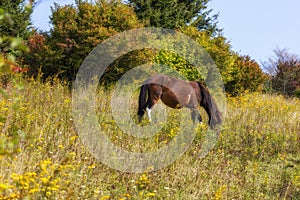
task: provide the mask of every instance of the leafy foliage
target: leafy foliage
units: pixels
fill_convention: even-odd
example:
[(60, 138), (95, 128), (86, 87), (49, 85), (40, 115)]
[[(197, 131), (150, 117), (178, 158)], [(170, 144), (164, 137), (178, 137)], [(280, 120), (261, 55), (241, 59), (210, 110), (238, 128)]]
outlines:
[(28, 38), (30, 34), (30, 30), (29, 29), (31, 25), (30, 16), (32, 13), (32, 2), (27, 3), (25, 3), (29, 1), (23, 0), (1, 0), (0, 3), (0, 9), (2, 9), (1, 13), (2, 15), (1, 19), (2, 21), (0, 25), (0, 30), (1, 34), (6, 35), (8, 35), (14, 37), (20, 37), (24, 39)]
[(27, 4), (25, 0), (17, 0), (13, 1), (7, 0), (2, 0), (0, 3), (0, 30), (1, 36), (0, 43), (0, 51), (1, 57), (9, 62), (16, 62), (16, 57), (20, 56), (24, 51), (27, 47), (23, 44), (23, 40), (26, 40), (30, 35), (30, 31), (29, 29), (31, 24), (30, 20), (30, 16), (32, 12), (32, 3)]
[(291, 96), (295, 96), (300, 97), (300, 58), (296, 55), (291, 54), (286, 51), (288, 50), (282, 49), (284, 50), (277, 49), (275, 51), (274, 49), (275, 58), (273, 59), (269, 59), (269, 63), (265, 63), (265, 66), (264, 66), (271, 76), (271, 88), (285, 95)]
[(190, 37), (200, 44), (207, 52), (210, 56), (219, 69), (223, 79), (224, 83), (226, 83), (232, 79), (231, 75), (232, 67), (233, 69), (234, 58), (232, 55), (231, 47), (230, 45), (223, 36), (212, 37), (207, 31), (201, 31), (199, 32), (196, 28), (192, 27), (187, 27), (187, 28), (183, 30), (183, 33)]
[[(69, 80), (73, 80), (83, 60), (94, 47), (106, 39), (115, 34), (122, 31), (143, 26), (130, 6), (119, 1), (112, 1), (98, 0), (93, 4), (86, 1), (77, 1), (75, 6), (72, 5), (62, 6), (55, 4), (52, 12), (51, 21), (53, 26), (49, 34), (35, 33), (29, 40), (29, 45), (32, 53), (26, 57), (26, 62), (30, 67), (31, 74), (37, 74), (41, 71), (45, 77), (56, 75)], [(230, 94), (237, 95), (245, 91), (257, 91), (262, 83), (263, 79), (263, 75), (257, 63), (246, 56), (240, 56), (233, 52), (229, 43), (226, 38), (219, 34), (212, 34), (209, 28), (203, 26), (201, 31), (195, 24), (197, 20), (204, 19), (204, 15), (208, 14), (206, 5), (208, 1), (191, 1), (187, 2), (179, 1), (164, 1), (159, 4), (159, 2), (149, 1), (142, 2), (138, 1), (130, 1), (131, 5), (135, 6), (139, 5), (144, 8), (143, 3), (147, 4), (147, 12), (154, 13), (150, 9), (159, 9), (159, 5), (170, 4), (178, 6), (178, 11), (182, 12), (190, 6), (195, 4), (198, 5), (180, 19), (170, 17), (175, 13), (170, 16), (162, 12), (161, 15), (167, 15), (158, 17), (161, 21), (161, 27), (171, 27), (181, 23), (178, 27), (180, 31), (193, 39), (203, 47), (217, 66), (222, 76), (226, 89)], [(129, 52), (118, 59), (108, 67), (101, 81), (108, 85), (116, 81), (127, 71), (133, 67), (149, 62), (167, 65), (186, 77), (191, 80), (197, 80), (205, 78), (207, 74), (202, 74), (198, 71), (186, 60), (171, 52), (146, 49), (142, 50)], [(145, 20), (147, 17), (135, 7), (138, 16)], [(166, 12), (177, 11), (172, 8), (165, 6)], [(188, 49), (189, 44), (179, 44)], [(212, 22), (208, 20), (206, 25), (210, 26)], [(186, 55), (190, 52), (182, 52)], [(175, 24), (170, 25), (171, 22)], [(179, 8), (181, 6), (185, 8)]]
[(226, 91), (231, 94), (236, 96), (245, 92), (250, 92), (261, 91), (263, 85), (267, 79), (267, 75), (263, 73), (257, 62), (253, 60), (248, 56), (242, 56), (236, 55), (236, 59), (234, 63), (234, 69), (231, 73), (232, 79), (229, 81), (225, 83)]
[[(210, 56), (218, 68), (221, 74), (225, 87), (226, 92), (230, 94), (235, 96), (240, 94), (246, 91), (252, 92), (260, 90), (262, 86), (266, 79), (266, 75), (262, 71), (257, 63), (248, 56), (241, 56), (233, 52), (230, 45), (223, 36), (211, 37), (210, 34), (205, 31), (199, 31), (193, 27), (188, 27), (182, 31), (190, 37), (200, 44)], [(169, 66), (191, 80), (201, 80), (205, 81), (205, 77), (203, 73), (198, 71), (188, 62), (184, 59), (179, 56), (171, 52), (161, 51), (154, 59), (155, 62)], [(184, 45), (189, 45), (187, 44), (181, 44)]]
[[(28, 48), (25, 43), (23, 39), (27, 37), (30, 34), (27, 28), (29, 23), (29, 16), (31, 12), (31, 5), (24, 5), (22, 1), (7, 1), (5, 0), (0, 2), (0, 33), (1, 31), (0, 40), (0, 83), (1, 87), (5, 87), (9, 84), (11, 76), (15, 73), (19, 72), (23, 72), (27, 70), (21, 67), (18, 63), (22, 62), (21, 57), (24, 53), (28, 52)], [(2, 95), (4, 90), (0, 89)]]
[[(83, 60), (98, 44), (116, 33), (129, 29), (140, 27), (143, 25), (138, 20), (131, 8), (124, 4), (118, 1), (109, 1), (98, 0), (93, 4), (86, 1), (77, 1), (75, 6), (72, 5), (60, 6), (56, 3), (52, 9), (51, 20), (53, 27), (50, 31), (50, 35), (44, 34), (36, 34), (29, 40), (32, 54), (27, 58), (27, 62), (31, 67), (31, 72), (35, 75), (37, 71), (41, 70), (46, 77), (52, 75), (59, 73), (61, 73), (59, 76), (72, 81)], [(37, 49), (35, 44), (39, 44)]]

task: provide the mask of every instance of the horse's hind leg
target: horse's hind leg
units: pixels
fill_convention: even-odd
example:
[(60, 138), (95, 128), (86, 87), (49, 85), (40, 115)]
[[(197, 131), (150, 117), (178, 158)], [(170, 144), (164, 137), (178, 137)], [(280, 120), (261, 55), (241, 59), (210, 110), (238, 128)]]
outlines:
[(160, 85), (154, 84), (150, 84), (150, 88), (149, 97), (147, 103), (146, 109), (149, 121), (151, 122), (152, 121), (151, 114), (151, 110), (154, 106), (158, 102), (160, 98), (162, 93), (162, 89)]
[(149, 100), (149, 102), (147, 104), (147, 108), (146, 106), (147, 115), (150, 123), (152, 120), (151, 115), (151, 111), (154, 106), (158, 101), (159, 100), (153, 99)]
[(202, 118), (198, 109), (191, 109), (191, 116), (194, 123), (196, 123), (196, 118), (198, 120), (201, 125), (202, 123)]
[(152, 98), (148, 99), (147, 103), (144, 105), (142, 110), (138, 113), (138, 117), (139, 123), (141, 122), (142, 118), (145, 113), (146, 110), (147, 114), (147, 115), (150, 122), (152, 121), (151, 115), (151, 111), (154, 106), (158, 101), (158, 99), (150, 99)]
[(146, 103), (138, 113), (138, 118), (139, 124), (142, 120), (142, 118), (145, 113), (146, 110), (148, 117), (149, 119), (149, 115), (151, 119), (150, 112), (151, 114), (151, 109), (149, 109), (149, 104), (150, 100), (148, 98), (148, 101)]
[(143, 114), (144, 116), (145, 111), (143, 108), (142, 110), (138, 112), (138, 122), (140, 123), (142, 120)]
[(152, 121), (151, 114), (151, 109), (147, 107), (146, 109), (147, 113), (147, 115), (150, 123)]

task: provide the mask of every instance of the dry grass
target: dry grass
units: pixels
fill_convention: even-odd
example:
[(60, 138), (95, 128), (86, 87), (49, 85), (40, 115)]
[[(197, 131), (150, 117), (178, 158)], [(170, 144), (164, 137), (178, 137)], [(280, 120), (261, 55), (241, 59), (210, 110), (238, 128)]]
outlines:
[[(300, 195), (300, 101), (296, 99), (286, 99), (281, 96), (277, 96), (258, 94), (248, 94), (242, 97), (234, 98), (228, 98), (228, 113), (223, 130), (215, 147), (205, 158), (199, 159), (197, 155), (201, 146), (206, 127), (199, 127), (197, 135), (189, 150), (179, 159), (169, 166), (157, 171), (140, 174), (133, 174), (120, 172), (103, 165), (93, 158), (77, 136), (71, 112), (71, 94), (67, 87), (60, 84), (58, 80), (42, 84), (36, 80), (22, 81), (18, 84), (14, 85), (7, 89), (7, 97), (1, 97), (0, 106), (0, 199), (153, 199), (294, 199)], [(109, 117), (109, 92), (100, 91), (98, 102), (99, 122), (110, 131), (110, 138), (118, 145), (125, 146), (133, 142), (133, 138), (127, 137), (114, 126), (113, 118)], [(174, 124), (170, 124), (163, 129), (159, 137), (152, 140), (156, 146), (171, 139), (176, 133), (176, 128)]]

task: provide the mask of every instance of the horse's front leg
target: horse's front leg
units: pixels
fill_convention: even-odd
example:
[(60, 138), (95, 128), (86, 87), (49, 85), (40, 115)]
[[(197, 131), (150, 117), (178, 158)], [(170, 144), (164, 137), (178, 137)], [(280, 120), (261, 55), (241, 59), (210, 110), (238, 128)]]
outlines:
[(192, 108), (191, 109), (191, 117), (194, 123), (196, 123), (196, 118), (198, 120), (201, 125), (202, 123), (202, 118), (198, 109)]

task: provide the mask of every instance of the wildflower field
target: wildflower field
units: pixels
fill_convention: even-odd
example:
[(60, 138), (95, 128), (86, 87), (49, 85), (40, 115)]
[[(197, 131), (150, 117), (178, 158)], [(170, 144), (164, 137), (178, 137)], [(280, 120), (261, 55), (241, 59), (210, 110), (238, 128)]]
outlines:
[[(287, 99), (282, 96), (256, 93), (237, 97), (227, 97), (228, 109), (225, 121), (217, 143), (212, 151), (204, 158), (199, 158), (198, 153), (207, 129), (206, 125), (199, 125), (196, 137), (189, 149), (182, 157), (169, 166), (154, 172), (145, 172), (140, 174), (119, 172), (102, 164), (93, 157), (81, 141), (76, 132), (72, 115), (72, 101), (70, 88), (54, 79), (45, 83), (35, 80), (25, 80), (21, 78), (5, 88), (0, 95), (0, 199), (174, 199), (298, 199), (300, 194), (300, 99)], [(131, 143), (132, 138), (125, 138), (120, 130), (111, 128), (114, 124), (113, 119), (110, 115), (110, 93), (100, 88), (98, 98), (99, 123), (105, 128), (111, 130), (109, 137), (122, 147)], [(154, 138), (153, 145), (159, 145), (172, 139), (176, 131), (176, 126), (169, 124), (163, 129), (163, 133), (158, 137)], [(203, 116), (207, 115), (201, 110)]]

